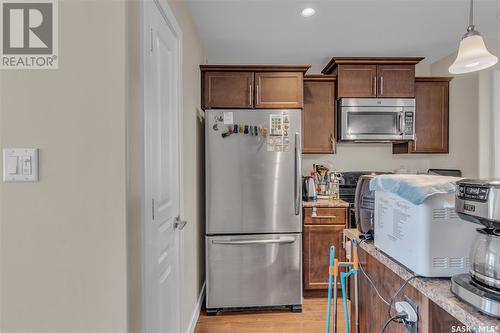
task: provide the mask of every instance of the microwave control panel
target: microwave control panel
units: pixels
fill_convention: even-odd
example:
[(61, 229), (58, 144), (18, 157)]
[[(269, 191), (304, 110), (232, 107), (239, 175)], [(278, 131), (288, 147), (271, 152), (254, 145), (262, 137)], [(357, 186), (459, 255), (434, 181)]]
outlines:
[(404, 122), (405, 124), (405, 131), (404, 131), (406, 135), (412, 135), (414, 126), (413, 127), (414, 121), (414, 113), (412, 112), (405, 112)]

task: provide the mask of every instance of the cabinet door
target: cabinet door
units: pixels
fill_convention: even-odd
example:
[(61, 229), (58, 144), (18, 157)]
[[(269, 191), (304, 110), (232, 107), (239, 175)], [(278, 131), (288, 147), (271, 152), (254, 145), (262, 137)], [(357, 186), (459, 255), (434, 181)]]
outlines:
[(416, 121), (415, 125), (416, 129), (416, 140), (412, 142), (411, 151), (415, 153), (448, 153), (449, 149), (449, 139), (448, 135), (449, 129), (449, 82), (416, 82)]
[(335, 245), (336, 257), (341, 261), (345, 261), (345, 253), (342, 244), (343, 231), (345, 227), (344, 225), (306, 225), (304, 228), (303, 260), (304, 282), (304, 289), (328, 289), (329, 265), (329, 252), (330, 246)]
[(376, 78), (377, 72), (377, 65), (339, 65), (338, 70), (338, 98), (353, 97), (376, 97), (376, 88), (377, 82)]
[(255, 108), (303, 108), (303, 72), (255, 72), (256, 93)]
[(405, 98), (413, 98), (415, 95), (415, 65), (378, 65), (377, 70), (378, 82), (377, 86), (378, 90), (378, 97)]
[(303, 153), (335, 153), (335, 82), (331, 81), (304, 81), (304, 105), (303, 120), (302, 124), (303, 128)]
[(203, 108), (253, 108), (253, 72), (235, 72), (227, 71), (225, 72), (209, 71), (204, 72), (203, 91)]

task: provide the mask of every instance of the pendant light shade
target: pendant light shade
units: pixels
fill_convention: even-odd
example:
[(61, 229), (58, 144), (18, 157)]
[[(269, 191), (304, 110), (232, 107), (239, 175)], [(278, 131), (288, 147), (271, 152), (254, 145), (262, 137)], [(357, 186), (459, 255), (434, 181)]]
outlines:
[(470, 1), (469, 25), (466, 33), (463, 37), (460, 43), (457, 57), (454, 62), (449, 68), (449, 72), (452, 74), (460, 74), (474, 72), (493, 66), (498, 62), (498, 58), (490, 53), (485, 46), (483, 39), (478, 31), (476, 31), (473, 22), (473, 0)]
[(490, 53), (485, 46), (483, 39), (480, 35), (474, 35), (463, 38), (460, 43), (457, 57), (454, 62), (449, 68), (449, 72), (452, 74), (462, 74), (481, 70), (493, 66), (498, 62), (498, 58)]

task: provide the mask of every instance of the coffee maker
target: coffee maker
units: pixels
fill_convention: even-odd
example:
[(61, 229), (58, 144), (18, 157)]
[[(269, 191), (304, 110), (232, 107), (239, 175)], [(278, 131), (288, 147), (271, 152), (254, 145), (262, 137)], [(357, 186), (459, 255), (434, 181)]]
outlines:
[(474, 244), (470, 252), (470, 264), (469, 273), (456, 275), (452, 277), (451, 291), (459, 298), (473, 306), (483, 313), (500, 319), (500, 179), (494, 180), (464, 179), (457, 182), (455, 206), (456, 211), (461, 218), (467, 221), (483, 225), (484, 227), (478, 228)]

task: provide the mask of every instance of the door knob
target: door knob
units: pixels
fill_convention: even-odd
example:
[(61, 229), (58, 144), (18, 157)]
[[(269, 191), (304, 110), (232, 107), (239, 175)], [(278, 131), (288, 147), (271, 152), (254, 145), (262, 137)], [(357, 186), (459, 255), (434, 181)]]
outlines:
[(185, 226), (187, 223), (187, 221), (185, 221), (181, 220), (180, 216), (177, 216), (174, 222), (174, 228), (177, 229), (182, 230)]

